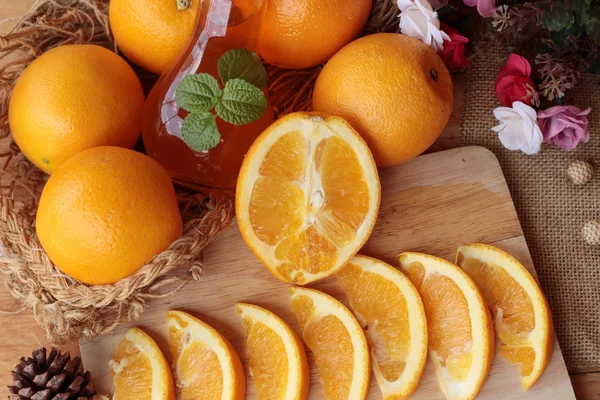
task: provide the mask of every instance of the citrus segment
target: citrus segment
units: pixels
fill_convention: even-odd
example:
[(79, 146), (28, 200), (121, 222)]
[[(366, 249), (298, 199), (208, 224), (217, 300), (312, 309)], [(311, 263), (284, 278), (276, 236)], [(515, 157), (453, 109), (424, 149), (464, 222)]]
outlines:
[(308, 395), (310, 380), (309, 371), (303, 347), (299, 339), (286, 323), (269, 311), (255, 305), (239, 303), (235, 306), (242, 319), (246, 338), (246, 350), (250, 374), (254, 382), (254, 387), (258, 398), (268, 400), (284, 400), (305, 399)]
[(229, 342), (210, 326), (188, 314), (180, 311), (168, 311), (167, 316), (169, 335), (169, 345), (174, 364), (175, 378), (180, 391), (181, 400), (211, 399), (220, 400), (231, 400), (244, 399), (245, 393), (245, 377), (242, 365), (237, 354)]
[(494, 340), (492, 323), (484, 299), (474, 282), (457, 266), (443, 259), (419, 253), (401, 253), (399, 257), (400, 266), (415, 286), (422, 299), (428, 323), (429, 355), (435, 369), (438, 382), (446, 397), (451, 400), (473, 399), (480, 391), (487, 377), (494, 356)]
[(236, 196), (236, 213), (241, 233), (248, 246), (277, 277), (283, 280), (303, 284), (326, 277), (340, 269), (358, 250), (367, 239), (375, 223), (380, 201), (380, 186), (375, 164), (365, 143), (343, 119), (336, 117), (323, 117), (301, 113), (292, 113), (278, 120), (258, 138), (248, 152), (239, 175)]
[(111, 375), (115, 388), (113, 400), (175, 400), (173, 380), (167, 361), (154, 340), (141, 330), (137, 328), (131, 328), (126, 333), (110, 363)]
[(365, 256), (354, 256), (336, 275), (337, 281), (343, 289), (358, 320), (362, 325), (371, 348), (373, 371), (383, 395), (384, 399), (406, 399), (416, 390), (425, 365), (427, 354), (427, 323), (422, 302), (417, 291), (409, 279), (393, 267), (381, 261)]
[(315, 290), (295, 287), (290, 289), (292, 301), (292, 311), (295, 315), (305, 343), (312, 352), (319, 370), (319, 375), (324, 387), (325, 397), (330, 400), (365, 399), (368, 390), (370, 377), (370, 362), (367, 342), (361, 327), (349, 310), (332, 297)]
[(459, 247), (457, 254), (457, 264), (472, 277), (482, 291), (493, 317), (497, 337), (500, 342), (499, 352), (509, 363), (520, 364), (521, 383), (525, 389), (529, 389), (542, 374), (551, 357), (554, 343), (554, 333), (550, 311), (545, 298), (536, 281), (520, 262), (505, 252), (495, 247), (482, 244), (472, 244)]

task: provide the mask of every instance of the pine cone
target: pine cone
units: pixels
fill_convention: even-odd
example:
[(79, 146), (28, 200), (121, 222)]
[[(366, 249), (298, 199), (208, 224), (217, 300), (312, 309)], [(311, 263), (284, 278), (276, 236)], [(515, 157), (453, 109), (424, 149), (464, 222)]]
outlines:
[(71, 358), (69, 352), (63, 354), (53, 347), (48, 356), (45, 347), (32, 352), (32, 357), (21, 357), (19, 364), (15, 366), (11, 372), (13, 379), (13, 385), (8, 387), (10, 394), (8, 399), (13, 400), (99, 400), (102, 398), (97, 395), (89, 371), (85, 371), (80, 357)]

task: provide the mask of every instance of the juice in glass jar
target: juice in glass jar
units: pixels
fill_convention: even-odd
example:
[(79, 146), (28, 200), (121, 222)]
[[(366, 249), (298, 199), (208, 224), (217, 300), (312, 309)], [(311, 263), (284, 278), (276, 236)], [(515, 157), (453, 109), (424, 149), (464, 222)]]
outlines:
[(238, 173), (245, 154), (258, 135), (274, 121), (266, 90), (262, 90), (267, 97), (267, 106), (261, 117), (253, 122), (243, 125), (234, 125), (225, 121), (217, 116), (216, 120), (221, 139), (215, 148), (204, 151), (194, 151), (183, 141), (182, 130), (183, 119), (189, 114), (177, 105), (175, 98), (175, 90), (182, 79), (189, 75), (197, 73), (207, 73), (215, 77), (222, 85), (217, 68), (217, 62), (222, 55), (230, 50), (239, 48), (256, 51), (260, 35), (261, 21), (267, 0), (192, 0), (201, 2), (193, 38), (187, 49), (177, 62), (161, 76), (150, 93), (146, 102), (142, 130), (143, 139), (147, 154), (154, 158), (166, 168), (176, 182), (197, 189), (204, 187), (231, 188), (235, 187)]

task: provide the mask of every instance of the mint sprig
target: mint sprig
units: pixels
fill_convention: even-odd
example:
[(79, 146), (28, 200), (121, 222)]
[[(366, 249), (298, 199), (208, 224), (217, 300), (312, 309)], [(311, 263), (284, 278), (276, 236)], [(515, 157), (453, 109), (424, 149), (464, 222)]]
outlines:
[[(263, 92), (267, 79), (267, 73), (258, 56), (249, 50), (241, 49), (233, 49), (222, 55), (217, 63), (218, 73), (224, 85), (222, 90), (216, 77), (206, 73), (195, 74), (185, 77), (176, 88), (175, 99), (179, 107), (191, 113), (183, 120), (182, 133), (183, 139), (189, 147), (196, 151), (207, 151), (220, 144), (221, 136), (216, 123), (217, 116), (229, 123), (236, 125), (244, 125), (255, 121), (261, 117), (267, 108), (267, 100)], [(214, 107), (214, 113), (210, 112)]]

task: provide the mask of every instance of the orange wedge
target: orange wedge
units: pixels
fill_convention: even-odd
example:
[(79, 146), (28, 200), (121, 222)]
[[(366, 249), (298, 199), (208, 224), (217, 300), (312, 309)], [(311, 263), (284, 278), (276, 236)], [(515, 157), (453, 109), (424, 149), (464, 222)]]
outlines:
[(131, 327), (126, 333), (124, 338), (119, 345), (114, 356), (110, 361), (111, 375), (115, 388), (113, 400), (175, 400), (175, 394), (172, 375), (165, 357), (153, 339), (140, 329)]
[(554, 333), (551, 315), (546, 299), (536, 281), (522, 264), (512, 256), (501, 250), (492, 246), (481, 244), (472, 244), (459, 247), (457, 254), (457, 264), (472, 277), (482, 291), (493, 317), (497, 337), (500, 341), (499, 352), (510, 363), (520, 364), (521, 383), (525, 389), (529, 389), (541, 375), (548, 364), (552, 354), (554, 342)]
[(334, 298), (321, 292), (311, 289), (294, 287), (290, 289), (292, 304), (292, 311), (295, 315), (305, 343), (312, 352), (319, 370), (321, 380), (324, 386), (325, 398), (329, 400), (358, 400), (366, 398), (369, 386), (370, 376), (370, 362), (368, 346), (362, 328), (349, 310)]
[(250, 374), (253, 379), (257, 398), (267, 400), (299, 400), (307, 398), (310, 384), (310, 373), (303, 346), (300, 340), (287, 324), (271, 312), (255, 305), (243, 303), (238, 303), (235, 308), (242, 319), (246, 338), (246, 350)]
[(384, 399), (408, 399), (418, 386), (427, 359), (427, 325), (424, 308), (418, 292), (410, 280), (395, 268), (379, 260), (364, 256), (355, 256), (336, 274), (336, 278), (343, 289), (354, 313), (364, 330), (371, 349), (373, 371)]
[(260, 135), (247, 153), (238, 178), (236, 194), (236, 215), (241, 234), (248, 246), (273, 274), (283, 281), (304, 284), (323, 278), (336, 272), (358, 251), (370, 235), (377, 216), (380, 200), (380, 186), (376, 167), (367, 145), (348, 123), (339, 117), (325, 117), (301, 113), (292, 113), (278, 120)]
[(428, 323), (429, 351), (430, 358), (434, 366), (439, 386), (448, 400), (462, 400), (473, 399), (480, 391), (488, 375), (494, 355), (494, 336), (491, 318), (483, 297), (476, 285), (463, 270), (448, 261), (435, 257), (418, 253), (401, 253), (399, 259), (401, 268), (416, 287), (422, 298)]
[(183, 311), (170, 311), (166, 314), (169, 333), (169, 345), (173, 359), (176, 382), (180, 390), (180, 400), (212, 399), (217, 400), (239, 400), (244, 399), (246, 386), (243, 368), (238, 356), (230, 343), (213, 328)]

